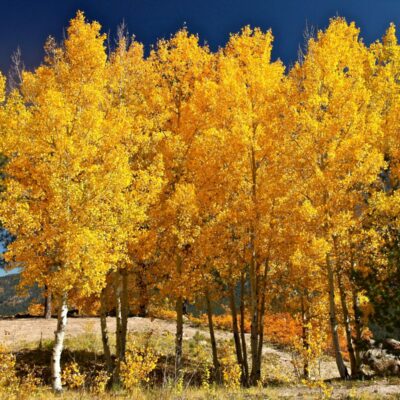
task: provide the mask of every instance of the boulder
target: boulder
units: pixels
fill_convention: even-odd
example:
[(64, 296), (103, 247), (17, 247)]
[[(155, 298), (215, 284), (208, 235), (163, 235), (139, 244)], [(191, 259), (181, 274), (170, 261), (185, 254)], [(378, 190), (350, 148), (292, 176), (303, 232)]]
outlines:
[(380, 342), (370, 341), (369, 348), (364, 350), (362, 356), (362, 361), (361, 370), (364, 371), (371, 370), (375, 375), (384, 376), (400, 376), (400, 342), (393, 339), (386, 339)]

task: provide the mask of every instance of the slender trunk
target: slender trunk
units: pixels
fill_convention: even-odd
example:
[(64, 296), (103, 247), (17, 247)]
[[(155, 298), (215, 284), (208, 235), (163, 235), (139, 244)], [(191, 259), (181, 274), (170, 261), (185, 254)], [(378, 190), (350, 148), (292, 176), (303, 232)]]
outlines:
[(45, 319), (51, 319), (52, 313), (52, 297), (51, 290), (47, 287), (49, 286), (45, 286), (45, 302), (44, 307), (45, 305), (44, 315)]
[[(176, 300), (176, 327), (175, 350), (175, 375), (176, 379), (180, 377), (181, 372), (182, 368), (183, 344), (183, 307), (184, 305), (183, 298), (180, 294)], [(179, 255), (177, 255), (176, 264), (176, 268), (178, 275), (182, 275), (182, 257)]]
[(261, 380), (261, 369), (262, 353), (264, 333), (264, 326), (266, 295), (267, 278), (269, 267), (269, 262), (268, 259), (265, 263), (264, 272), (262, 279), (261, 286), (261, 293), (259, 293), (259, 296), (261, 304), (259, 314), (259, 323), (258, 332), (259, 336), (258, 341), (257, 367), (256, 372), (256, 377), (257, 381)]
[(206, 302), (207, 308), (208, 323), (209, 327), (210, 338), (212, 350), (213, 363), (214, 369), (215, 379), (217, 383), (221, 383), (221, 371), (220, 364), (218, 359), (217, 346), (214, 329), (213, 320), (213, 316), (212, 307), (208, 290), (206, 290), (205, 295)]
[(336, 362), (341, 379), (347, 379), (349, 375), (348, 374), (347, 369), (344, 363), (342, 355), (340, 350), (340, 346), (338, 332), (338, 324), (336, 316), (335, 303), (334, 280), (334, 275), (331, 263), (330, 257), (331, 256), (327, 255), (326, 260), (328, 276), (329, 294), (329, 300), (330, 322), (332, 334), (332, 339)]
[(350, 318), (346, 300), (345, 290), (343, 285), (342, 278), (339, 271), (337, 274), (337, 278), (338, 284), (343, 315), (344, 321), (345, 331), (346, 335), (347, 347), (349, 355), (351, 368), (351, 375), (355, 377), (358, 373), (358, 369), (356, 360), (355, 353), (352, 341), (352, 336), (350, 322)]
[(304, 378), (308, 380), (310, 378), (309, 363), (308, 356), (308, 351), (310, 347), (309, 340), (309, 322), (308, 313), (304, 304), (304, 299), (302, 295), (301, 299), (301, 303), (302, 323), (302, 336), (303, 348), (305, 349), (305, 353), (307, 354), (304, 358), (303, 365), (303, 374)]
[(360, 346), (362, 338), (361, 312), (360, 308), (359, 307), (359, 303), (357, 290), (354, 286), (352, 290), (353, 303), (353, 307), (355, 327), (355, 354), (357, 369), (359, 369), (361, 362)]
[(143, 278), (144, 274), (145, 265), (141, 263), (141, 271), (139, 271), (136, 275), (136, 280), (139, 293), (139, 303), (138, 316), (143, 318), (147, 317), (148, 311), (148, 298), (147, 287), (145, 279)]
[(107, 322), (107, 312), (105, 298), (105, 289), (103, 289), (101, 293), (100, 300), (100, 317), (101, 331), (103, 347), (103, 351), (107, 370), (109, 374), (112, 374), (114, 368), (112, 359), (111, 354), (109, 340)]
[(251, 322), (250, 343), (251, 347), (251, 351), (252, 367), (250, 377), (250, 382), (252, 385), (256, 385), (259, 379), (258, 366), (258, 343), (259, 335), (258, 337), (259, 325), (258, 292), (258, 279), (254, 259), (251, 263), (250, 272), (250, 300)]
[(115, 300), (116, 326), (116, 354), (117, 358), (119, 358), (121, 354), (121, 350), (122, 344), (121, 345), (122, 333), (122, 312), (121, 295), (122, 285), (121, 287), (120, 277), (118, 273), (117, 272), (116, 276), (114, 284), (115, 284), (114, 289)]
[(357, 287), (355, 283), (355, 274), (356, 274), (355, 270), (356, 262), (354, 253), (352, 248), (351, 255), (351, 285), (352, 303), (354, 316), (354, 320), (355, 340), (353, 341), (355, 352), (355, 357), (357, 369), (359, 371), (361, 364), (361, 354), (360, 354), (362, 339), (362, 329), (361, 310), (360, 310), (358, 294)]
[(245, 303), (244, 299), (245, 295), (245, 281), (244, 274), (242, 274), (241, 277), (240, 305), (240, 335), (242, 347), (242, 353), (244, 370), (243, 383), (246, 388), (249, 383), (249, 372), (247, 352), (247, 347), (245, 333)]
[[(250, 279), (250, 308), (251, 328), (250, 339), (251, 349), (252, 367), (250, 377), (250, 382), (252, 385), (256, 385), (260, 378), (260, 364), (258, 359), (259, 337), (259, 276), (256, 246), (256, 230), (253, 222), (251, 222), (250, 231), (250, 243), (251, 253), (249, 277)], [(252, 145), (251, 152), (251, 163), (252, 185), (252, 201), (256, 218), (258, 217), (257, 202), (257, 168), (255, 156), (255, 150)]]
[(241, 345), (240, 340), (238, 324), (237, 316), (237, 312), (235, 299), (235, 295), (233, 286), (230, 286), (229, 291), (230, 306), (232, 319), (232, 327), (235, 347), (236, 353), (237, 361), (241, 369), (241, 375), (242, 383), (245, 376), (243, 357)]
[(259, 320), (259, 332), (257, 358), (257, 375), (258, 377), (257, 382), (261, 377), (261, 371), (262, 351), (263, 347), (264, 329), (265, 306), (265, 296), (262, 296), (262, 300), (260, 313)]
[(66, 326), (67, 322), (67, 315), (68, 311), (67, 300), (67, 295), (68, 294), (64, 293), (61, 299), (61, 303), (58, 312), (57, 324), (57, 328), (55, 332), (55, 340), (53, 348), (51, 364), (52, 378), (52, 387), (55, 392), (62, 392), (61, 369), (61, 355), (62, 353)]
[(182, 367), (183, 341), (183, 300), (182, 296), (179, 296), (176, 301), (176, 330), (175, 353), (175, 375), (177, 379), (180, 376)]
[(115, 301), (116, 323), (116, 367), (114, 370), (113, 380), (115, 384), (119, 384), (120, 380), (120, 366), (122, 359), (122, 334), (123, 330), (122, 323), (122, 306), (121, 297), (122, 287), (121, 276), (118, 271), (115, 274), (114, 289)]
[(127, 331), (129, 311), (128, 294), (128, 273), (124, 268), (121, 272), (122, 285), (121, 292), (121, 338), (120, 342), (121, 346), (120, 351), (120, 356), (121, 360), (125, 360), (126, 347), (127, 337)]

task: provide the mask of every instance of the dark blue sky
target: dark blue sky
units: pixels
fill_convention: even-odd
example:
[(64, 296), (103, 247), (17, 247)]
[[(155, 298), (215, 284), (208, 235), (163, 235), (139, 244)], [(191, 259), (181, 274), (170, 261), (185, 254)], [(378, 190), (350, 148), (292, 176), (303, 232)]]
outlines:
[(275, 36), (274, 56), (279, 57), (288, 65), (296, 59), (298, 47), (303, 43), (303, 34), (306, 24), (322, 28), (326, 27), (330, 17), (337, 15), (345, 16), (349, 20), (354, 20), (362, 30), (362, 35), (368, 44), (381, 36), (390, 22), (400, 23), (400, 0), (236, 0), (51, 0), (0, 0), (0, 40), (1, 44), (0, 69), (6, 73), (9, 67), (10, 56), (17, 47), (21, 48), (24, 62), (29, 69), (40, 64), (43, 54), (43, 43), (48, 35), (53, 35), (58, 39), (62, 38), (63, 30), (79, 8), (85, 12), (88, 18), (98, 20), (102, 25), (105, 32), (111, 32), (114, 36), (117, 25), (124, 19), (129, 27), (129, 32), (136, 35), (137, 39), (148, 46), (161, 37), (167, 37), (186, 23), (190, 31), (199, 34), (202, 41), (206, 41), (215, 49), (225, 44), (230, 32), (237, 32), (244, 25), (248, 24), (266, 29), (271, 27)]

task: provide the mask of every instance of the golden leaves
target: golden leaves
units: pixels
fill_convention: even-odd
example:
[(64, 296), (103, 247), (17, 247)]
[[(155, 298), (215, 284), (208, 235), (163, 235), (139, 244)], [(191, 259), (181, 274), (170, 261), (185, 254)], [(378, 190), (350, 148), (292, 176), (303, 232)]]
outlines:
[[(155, 202), (156, 193), (161, 190), (163, 161), (156, 153), (155, 146), (159, 140), (154, 121), (150, 116), (154, 110), (143, 110), (143, 101), (138, 104), (137, 99), (153, 96), (148, 86), (143, 89), (143, 82), (134, 84), (128, 81), (136, 66), (130, 60), (130, 71), (125, 71), (124, 84), (130, 90), (130, 98), (123, 102), (116, 90), (110, 97), (111, 78), (106, 70), (115, 64), (106, 63), (107, 57), (104, 45), (105, 36), (101, 34), (99, 23), (87, 23), (81, 12), (71, 22), (64, 45), (55, 52), (57, 58), (33, 72), (24, 73), (20, 97), (16, 94), (9, 97), (4, 122), (5, 153), (9, 158), (6, 183), (8, 191), (2, 202), (4, 224), (19, 238), (10, 249), (16, 262), (22, 263), (25, 276), (35, 275), (37, 281), (49, 285), (57, 292), (74, 289), (77, 294), (88, 296), (99, 291), (105, 284), (106, 276), (116, 265), (127, 261), (127, 239), (137, 236), (136, 231), (146, 222), (149, 205)], [(151, 72), (137, 51), (138, 46), (132, 45), (131, 53), (136, 55), (134, 62), (146, 73), (147, 84), (151, 83)], [(36, 276), (39, 268), (44, 274)]]
[[(399, 138), (399, 51), (394, 26), (390, 26), (382, 42), (368, 48), (359, 37), (358, 27), (340, 18), (332, 19), (328, 28), (309, 41), (307, 55), (285, 75), (284, 64), (271, 58), (273, 33), (247, 27), (231, 37), (224, 48), (214, 53), (184, 28), (168, 40), (161, 40), (146, 59), (142, 45), (128, 38), (120, 38), (117, 48), (108, 57), (99, 23), (87, 23), (81, 12), (71, 21), (63, 47), (48, 43), (46, 62), (33, 72), (25, 72), (20, 90), (9, 94), (1, 109), (0, 118), (2, 137), (1, 150), (10, 159), (5, 169), (7, 193), (2, 199), (1, 210), (5, 226), (18, 236), (8, 256), (24, 266), (27, 277), (41, 271), (37, 280), (60, 290), (73, 288), (85, 296), (98, 292), (105, 284), (106, 276), (115, 268), (134, 268), (137, 261), (147, 260), (173, 288), (172, 296), (185, 285), (202, 290), (201, 281), (210, 283), (213, 269), (234, 283), (253, 261), (259, 267), (270, 261), (275, 276), (289, 274), (292, 286), (308, 284), (310, 290), (323, 285), (325, 256), (334, 252), (336, 240), (339, 255), (348, 261), (352, 246), (359, 245), (360, 253), (372, 255), (382, 243), (363, 225), (373, 207), (388, 217), (397, 218), (398, 196), (373, 195), (379, 173), (390, 165), (392, 176), (398, 174)], [(182, 260), (184, 274), (177, 272), (176, 259)], [(4, 78), (0, 76), (0, 90), (4, 101)]]

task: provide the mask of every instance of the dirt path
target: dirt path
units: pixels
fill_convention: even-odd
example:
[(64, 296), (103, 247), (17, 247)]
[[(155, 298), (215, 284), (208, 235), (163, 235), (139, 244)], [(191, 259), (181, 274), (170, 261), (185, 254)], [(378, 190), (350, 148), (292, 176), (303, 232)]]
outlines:
[[(24, 343), (30, 343), (39, 342), (41, 339), (46, 340), (54, 338), (54, 331), (56, 328), (56, 319), (47, 320), (40, 318), (29, 318), (25, 319), (0, 319), (0, 342), (11, 348), (19, 347)], [(154, 334), (161, 335), (164, 333), (175, 333), (175, 325), (173, 321), (133, 317), (128, 319), (128, 330), (131, 332), (140, 332), (153, 331)], [(66, 338), (69, 338), (81, 335), (88, 331), (101, 335), (99, 318), (69, 318), (66, 330)], [(203, 328), (196, 328), (186, 325), (184, 331), (184, 339), (190, 339), (199, 331), (207, 335), (208, 331)], [(107, 322), (110, 333), (115, 333), (115, 318), (108, 317)], [(228, 332), (217, 332), (220, 338), (229, 336)]]
[[(52, 340), (54, 337), (54, 331), (56, 328), (56, 319), (47, 320), (40, 318), (28, 318), (26, 319), (0, 319), (0, 343), (4, 344), (8, 347), (13, 348), (21, 347), (24, 343), (39, 343), (40, 340)], [(175, 322), (166, 320), (133, 317), (128, 319), (128, 330), (131, 332), (144, 332), (151, 331), (158, 336), (167, 333), (175, 334)], [(100, 323), (98, 318), (69, 318), (66, 330), (66, 338), (69, 338), (81, 335), (89, 331), (94, 333), (100, 335)], [(208, 337), (208, 330), (203, 327), (193, 327), (186, 324), (184, 330), (184, 339), (191, 339), (198, 331)], [(115, 318), (108, 317), (107, 320), (108, 327), (110, 334), (115, 333)], [(229, 332), (218, 331), (216, 336), (220, 339), (230, 338)]]
[[(47, 320), (40, 318), (30, 318), (28, 319), (6, 319), (0, 320), (0, 343), (14, 350), (18, 349), (25, 344), (31, 344), (38, 343), (42, 340), (52, 340), (54, 337), (54, 331), (56, 327), (56, 319)], [(128, 330), (131, 332), (147, 332), (152, 331), (154, 335), (161, 336), (166, 333), (175, 334), (175, 325), (174, 321), (133, 317), (128, 320)], [(100, 324), (98, 318), (69, 318), (66, 331), (66, 338), (72, 338), (90, 332), (100, 335)], [(265, 344), (263, 351), (264, 356), (269, 360), (273, 360), (279, 364), (283, 370), (291, 374), (293, 370), (292, 358), (290, 353), (278, 349), (271, 345)], [(335, 365), (333, 361), (328, 360), (321, 363), (321, 376), (325, 379), (338, 377)], [(209, 333), (207, 328), (203, 327), (195, 327), (185, 324), (184, 331), (184, 340), (192, 339), (196, 333), (200, 333), (209, 339)], [(216, 330), (216, 336), (218, 340), (224, 340), (232, 338), (231, 332), (226, 331)], [(115, 333), (115, 318), (109, 317), (107, 321), (110, 334)]]

